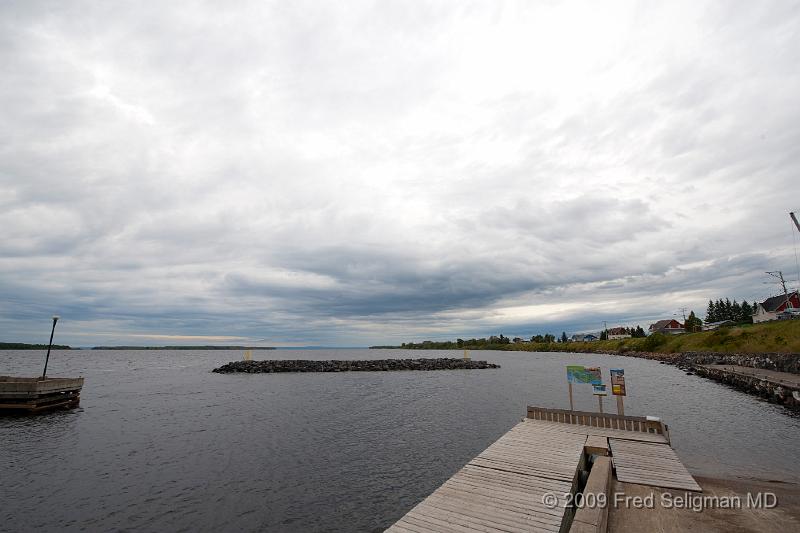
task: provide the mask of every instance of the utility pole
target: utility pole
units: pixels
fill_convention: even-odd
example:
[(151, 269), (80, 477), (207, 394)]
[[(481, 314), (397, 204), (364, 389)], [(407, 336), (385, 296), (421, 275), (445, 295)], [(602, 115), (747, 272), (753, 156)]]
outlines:
[(778, 279), (783, 289), (784, 294), (786, 299), (785, 303), (787, 309), (791, 307), (791, 305), (785, 281), (782, 274), (782, 271), (772, 271), (770, 272), (766, 272), (767, 274), (772, 276)]
[(799, 232), (800, 230), (800, 224), (797, 219), (794, 212), (791, 212), (789, 213), (791, 218), (798, 230)]
[(689, 309), (685, 307), (681, 307), (683, 308), (679, 308), (679, 312), (680, 310), (682, 313), (684, 323), (685, 325), (686, 319), (686, 311)]

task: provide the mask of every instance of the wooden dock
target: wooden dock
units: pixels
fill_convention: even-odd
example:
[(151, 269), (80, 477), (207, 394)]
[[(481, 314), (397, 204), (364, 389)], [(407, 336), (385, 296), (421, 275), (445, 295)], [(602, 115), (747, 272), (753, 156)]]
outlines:
[(7, 412), (22, 412), (35, 413), (60, 408), (68, 408), (78, 406), (80, 399), (80, 394), (85, 378), (49, 378), (43, 379), (36, 377), (32, 378), (5, 376), (0, 376), (0, 413)]
[(532, 532), (604, 531), (609, 511), (576, 509), (567, 502), (585, 487), (601, 490), (609, 486), (613, 465), (621, 482), (624, 476), (633, 483), (690, 490), (701, 490), (669, 445), (668, 427), (658, 419), (529, 407), (527, 417), (477, 456), (387, 530), (394, 533), (462, 532)]

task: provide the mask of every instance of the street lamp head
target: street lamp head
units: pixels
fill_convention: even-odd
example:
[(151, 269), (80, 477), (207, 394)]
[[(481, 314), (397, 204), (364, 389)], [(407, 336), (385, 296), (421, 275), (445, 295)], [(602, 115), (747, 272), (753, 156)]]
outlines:
[(55, 314), (52, 318), (54, 322), (57, 322), (58, 321), (60, 317), (56, 315)]

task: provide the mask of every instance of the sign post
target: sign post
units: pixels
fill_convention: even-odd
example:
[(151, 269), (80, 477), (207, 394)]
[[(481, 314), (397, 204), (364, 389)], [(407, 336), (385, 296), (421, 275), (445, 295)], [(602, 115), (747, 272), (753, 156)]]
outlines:
[(626, 391), (624, 373), (624, 369), (611, 369), (610, 372), (611, 379), (612, 393), (617, 399), (617, 414), (624, 417), (624, 396), (626, 396)]
[(593, 394), (598, 397), (599, 411), (602, 415), (603, 411), (603, 400), (602, 402), (603, 397), (607, 395), (606, 385), (602, 384), (593, 384)]
[(573, 386), (571, 381), (569, 382), (568, 382), (569, 402), (570, 406), (570, 410), (574, 410), (573, 397)]

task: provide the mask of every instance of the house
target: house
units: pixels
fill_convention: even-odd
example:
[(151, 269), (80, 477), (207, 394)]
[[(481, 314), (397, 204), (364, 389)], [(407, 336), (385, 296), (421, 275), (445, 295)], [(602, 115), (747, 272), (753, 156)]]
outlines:
[(788, 301), (791, 305), (787, 306), (787, 295), (774, 296), (767, 299), (763, 302), (756, 304), (753, 316), (753, 323), (757, 323), (779, 319), (777, 315), (787, 310), (787, 308), (800, 309), (800, 296), (797, 291), (788, 294)]
[(678, 334), (685, 333), (685, 327), (675, 319), (659, 320), (655, 323), (650, 325), (648, 330), (650, 334), (658, 332), (664, 334)]
[(598, 340), (598, 337), (595, 335), (590, 333), (588, 334), (576, 334), (571, 337), (572, 342), (589, 342)]
[(706, 331), (715, 330), (721, 327), (730, 326), (735, 325), (735, 322), (731, 320), (725, 320), (709, 323), (704, 323), (701, 330)]
[(608, 339), (611, 340), (631, 338), (631, 335), (626, 328), (622, 327), (615, 327), (607, 330)]

